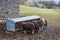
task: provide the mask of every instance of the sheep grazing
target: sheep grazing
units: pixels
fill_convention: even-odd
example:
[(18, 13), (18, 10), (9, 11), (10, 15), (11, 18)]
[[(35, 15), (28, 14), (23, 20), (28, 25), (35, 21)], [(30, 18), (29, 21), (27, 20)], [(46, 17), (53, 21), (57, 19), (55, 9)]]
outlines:
[(26, 35), (26, 31), (29, 31), (27, 30), (31, 31), (32, 34), (34, 34), (34, 30), (35, 26), (32, 22), (23, 22), (22, 25), (23, 29)]
[(43, 26), (47, 26), (47, 20), (43, 18), (40, 20), (42, 20)]
[(33, 29), (37, 32), (39, 32), (39, 23), (38, 25), (37, 21), (33, 21), (31, 22), (35, 25), (35, 29)]
[(42, 29), (47, 26), (47, 20), (43, 18), (41, 19), (42, 25)]
[(42, 30), (44, 26), (47, 26), (47, 20), (45, 19), (41, 19), (37, 20), (31, 20), (33, 21), (22, 22), (22, 26), (25, 34), (26, 34), (26, 31), (30, 31), (33, 35), (35, 31), (38, 32), (40, 31), (38, 30)]

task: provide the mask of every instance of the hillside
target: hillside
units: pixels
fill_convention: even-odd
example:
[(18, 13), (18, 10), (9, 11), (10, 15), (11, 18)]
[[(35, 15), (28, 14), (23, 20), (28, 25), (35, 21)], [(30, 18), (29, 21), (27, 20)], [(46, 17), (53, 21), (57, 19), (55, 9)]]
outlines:
[[(33, 15), (38, 15), (46, 19), (47, 21), (47, 23), (48, 25), (44, 27), (45, 28), (41, 31), (39, 31), (39, 33), (34, 32), (36, 33), (32, 35), (31, 32), (27, 32), (27, 34), (23, 34), (25, 33), (23, 31), (15, 32), (17, 33), (13, 32), (15, 33), (14, 35), (12, 31), (11, 35), (9, 31), (8, 33), (7, 30), (5, 33), (1, 31), (2, 27), (0, 30), (0, 40), (60, 40), (60, 9), (45, 9), (32, 7), (28, 7), (26, 6), (20, 5), (20, 16), (24, 16)], [(19, 20), (18, 18), (17, 20)], [(19, 25), (19, 27), (20, 27), (20, 26)]]
[(42, 17), (47, 18), (59, 19), (60, 15), (60, 9), (45, 9), (32, 7), (28, 7), (26, 6), (20, 5), (20, 15), (38, 15)]

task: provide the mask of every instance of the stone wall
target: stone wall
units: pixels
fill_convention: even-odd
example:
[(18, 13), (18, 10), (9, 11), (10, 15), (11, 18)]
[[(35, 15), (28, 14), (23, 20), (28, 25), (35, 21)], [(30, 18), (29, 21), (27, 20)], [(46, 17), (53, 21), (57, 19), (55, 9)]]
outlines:
[(20, 0), (0, 0), (0, 18), (4, 16), (5, 17), (17, 17), (19, 14), (19, 8)]

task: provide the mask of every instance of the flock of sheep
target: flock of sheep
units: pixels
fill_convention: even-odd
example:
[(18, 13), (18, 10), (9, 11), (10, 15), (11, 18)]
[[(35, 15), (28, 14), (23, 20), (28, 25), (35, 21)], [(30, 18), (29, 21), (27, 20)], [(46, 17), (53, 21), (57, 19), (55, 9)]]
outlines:
[(38, 32), (43, 29), (43, 26), (45, 26), (46, 28), (47, 24), (47, 20), (43, 18), (41, 19), (36, 19), (38, 20), (34, 19), (36, 20), (32, 20), (24, 22), (21, 23), (25, 34), (26, 34), (27, 31), (29, 31), (33, 34), (35, 33), (33, 32)]

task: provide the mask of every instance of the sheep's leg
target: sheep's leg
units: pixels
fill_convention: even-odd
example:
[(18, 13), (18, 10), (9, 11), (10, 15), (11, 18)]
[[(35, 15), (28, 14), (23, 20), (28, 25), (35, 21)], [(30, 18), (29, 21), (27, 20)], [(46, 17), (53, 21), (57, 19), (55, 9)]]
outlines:
[(39, 33), (40, 29), (39, 27), (36, 31)]
[(24, 30), (24, 34), (26, 34), (26, 30)]
[(42, 31), (43, 30), (43, 26), (38, 28), (40, 29), (38, 30)]
[(44, 27), (42, 25), (41, 29), (43, 30)]
[(32, 34), (34, 34), (34, 28), (32, 31)]
[(39, 27), (38, 34), (40, 32), (40, 28)]
[(37, 33), (39, 33), (39, 30), (36, 30)]

